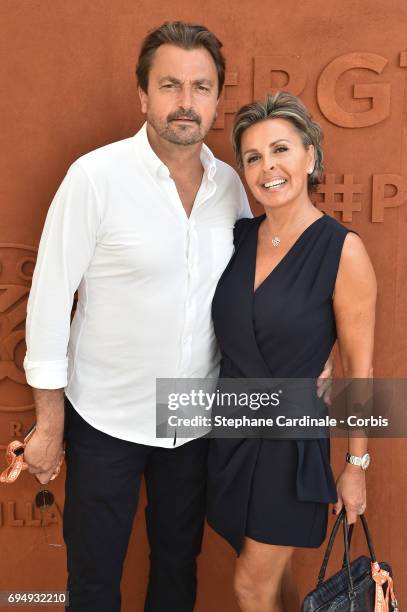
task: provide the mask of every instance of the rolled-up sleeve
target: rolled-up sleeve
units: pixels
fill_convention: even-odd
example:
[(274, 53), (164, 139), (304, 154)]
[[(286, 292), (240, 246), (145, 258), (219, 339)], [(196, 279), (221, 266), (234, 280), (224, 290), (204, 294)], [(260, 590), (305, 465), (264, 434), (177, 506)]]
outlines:
[(70, 168), (59, 188), (49, 208), (40, 242), (39, 249), (27, 306), (26, 335), (27, 350), (24, 361), (24, 367), (28, 384), (36, 388), (51, 389), (64, 388), (67, 384), (68, 359), (67, 354), (70, 330), (70, 320), (74, 295), (91, 261), (96, 245), (97, 235), (101, 220), (100, 207), (95, 189), (84, 168), (77, 161)]

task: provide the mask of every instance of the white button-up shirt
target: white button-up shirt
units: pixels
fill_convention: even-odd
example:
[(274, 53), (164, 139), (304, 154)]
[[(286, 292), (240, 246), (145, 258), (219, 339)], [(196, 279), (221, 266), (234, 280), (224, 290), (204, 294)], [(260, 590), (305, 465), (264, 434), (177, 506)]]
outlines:
[[(203, 144), (201, 156), (205, 174), (188, 219), (169, 171), (150, 147), (145, 125), (136, 135), (88, 153), (73, 163), (59, 188), (49, 209), (40, 243), (27, 310), (25, 371), (28, 383), (33, 387), (47, 389), (65, 388), (65, 393), (79, 414), (94, 427), (118, 438), (149, 445), (173, 447), (173, 439), (156, 437), (156, 378), (201, 378), (217, 376), (219, 356), (211, 319), (211, 302), (217, 282), (233, 251), (233, 226), (238, 218), (251, 216), (246, 194), (237, 173), (228, 165), (214, 157), (209, 148)], [(70, 318), (74, 294), (78, 288), (78, 303), (71, 327)], [(177, 446), (187, 440), (178, 439)]]

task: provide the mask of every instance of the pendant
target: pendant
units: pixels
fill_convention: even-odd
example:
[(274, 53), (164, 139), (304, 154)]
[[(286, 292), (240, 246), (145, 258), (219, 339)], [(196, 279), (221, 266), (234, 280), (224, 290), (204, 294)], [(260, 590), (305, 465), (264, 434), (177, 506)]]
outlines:
[(276, 237), (273, 237), (271, 241), (273, 246), (276, 247), (278, 247), (281, 241), (279, 237), (278, 236), (274, 236)]

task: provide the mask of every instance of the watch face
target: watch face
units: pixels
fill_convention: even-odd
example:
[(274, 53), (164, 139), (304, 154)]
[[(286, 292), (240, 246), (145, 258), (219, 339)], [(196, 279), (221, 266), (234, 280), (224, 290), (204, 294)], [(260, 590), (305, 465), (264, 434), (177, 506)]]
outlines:
[(370, 456), (367, 452), (364, 456), (363, 454), (361, 466), (365, 471), (369, 466), (370, 462)]

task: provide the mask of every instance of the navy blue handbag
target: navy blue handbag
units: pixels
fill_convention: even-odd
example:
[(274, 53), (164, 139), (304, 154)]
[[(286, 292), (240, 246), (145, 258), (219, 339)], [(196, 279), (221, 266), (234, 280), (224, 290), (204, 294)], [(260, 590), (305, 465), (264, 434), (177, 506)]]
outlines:
[[(300, 612), (398, 612), (397, 601), (393, 592), (392, 569), (386, 562), (377, 562), (365, 515), (360, 515), (370, 554), (370, 558), (362, 555), (350, 563), (349, 551), (354, 525), (348, 527), (346, 510), (342, 509), (338, 516), (331, 533), (319, 574), (316, 588), (305, 597)], [(328, 579), (324, 580), (327, 566), (337, 532), (341, 524), (343, 525), (344, 553), (343, 564), (341, 570)]]

